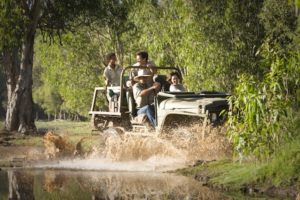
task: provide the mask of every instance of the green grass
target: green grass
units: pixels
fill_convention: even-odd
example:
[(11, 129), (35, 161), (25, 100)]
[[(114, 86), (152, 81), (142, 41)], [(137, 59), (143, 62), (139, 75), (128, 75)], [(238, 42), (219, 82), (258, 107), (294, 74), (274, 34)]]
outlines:
[[(99, 144), (99, 136), (96, 140), (96, 138), (92, 139), (91, 133), (92, 129), (90, 125), (90, 122), (80, 122), (68, 121), (58, 120), (56, 121), (36, 121), (35, 123), (39, 133), (42, 132), (53, 131), (56, 133), (62, 134), (70, 143), (76, 144), (84, 137), (90, 137), (82, 143), (83, 144), (83, 148), (88, 149), (90, 149), (97, 141)], [(9, 141), (14, 145), (27, 146), (43, 146), (43, 134), (36, 134), (38, 135), (33, 135), (17, 136), (12, 140)], [(0, 123), (0, 128), (4, 128), (4, 123), (2, 120)]]
[[(92, 128), (90, 125), (90, 122), (82, 122), (66, 121), (58, 120), (56, 121), (36, 121), (35, 124), (38, 130), (38, 134), (24, 135), (19, 134), (15, 134), (4, 136), (9, 139), (9, 143), (14, 146), (42, 147), (44, 146), (43, 138), (45, 133), (49, 131), (53, 131), (58, 134), (63, 136), (67, 143), (74, 145), (74, 149), (80, 140), (82, 153), (87, 153), (92, 152), (94, 147), (99, 148), (104, 147), (104, 142), (103, 137), (99, 134), (93, 135), (91, 134)], [(4, 122), (0, 121), (0, 127), (4, 127)]]
[(41, 136), (24, 136), (22, 137), (18, 137), (13, 140), (9, 141), (14, 145), (21, 146), (29, 146), (42, 147), (43, 145), (43, 137)]
[(269, 180), (276, 186), (283, 185), (287, 185), (293, 184), (293, 181), (296, 180), (300, 181), (300, 136), (299, 136), (292, 141), (287, 143), (281, 147), (280, 151), (277, 152), (272, 160), (260, 170), (260, 177), (265, 177), (267, 181), (268, 180)]
[(232, 190), (238, 190), (243, 185), (252, 183), (258, 180), (258, 172), (261, 166), (256, 164), (250, 163), (241, 163), (243, 164), (233, 162), (230, 160), (223, 160), (221, 161), (217, 161), (209, 163), (205, 165), (188, 168), (177, 171), (179, 173), (184, 175), (193, 176), (198, 173), (204, 174), (206, 176), (210, 177), (209, 184), (212, 185), (223, 185)]
[(289, 134), (291, 137), (289, 141), (283, 142), (275, 148), (276, 151), (268, 159), (259, 161), (252, 159), (252, 163), (249, 158), (247, 163), (245, 160), (243, 163), (235, 162), (231, 160), (227, 160), (212, 162), (202, 166), (198, 166), (184, 169), (177, 172), (184, 175), (194, 176), (198, 174), (205, 176), (210, 177), (208, 184), (213, 185), (221, 185), (225, 186), (231, 190), (238, 190), (248, 185), (253, 185), (257, 187), (269, 187), (273, 186), (286, 188), (296, 186), (300, 187), (300, 117), (299, 112), (297, 112), (290, 121), (286, 120), (282, 122), (283, 124), (282, 134)]
[[(86, 134), (90, 134), (92, 130), (92, 127), (90, 126), (90, 122), (78, 122), (70, 121), (58, 120), (56, 121), (35, 121), (35, 124), (38, 130), (41, 131), (48, 131), (52, 130), (56, 132), (62, 132), (67, 134), (78, 135)], [(4, 128), (4, 121), (0, 121), (0, 130)]]
[(176, 172), (184, 175), (193, 176), (199, 173), (204, 175), (210, 177), (209, 184), (214, 185), (223, 185), (232, 190), (238, 190), (246, 185), (254, 185), (264, 187), (276, 186), (279, 187), (288, 187), (295, 184), (300, 185), (300, 136), (293, 138), (295, 139), (281, 146), (277, 153), (268, 161), (260, 162), (248, 162), (240, 163), (229, 160), (217, 161), (209, 163), (205, 165), (198, 166), (179, 170)]
[(90, 122), (80, 122), (68, 121), (59, 120), (55, 121), (36, 121), (36, 123), (35, 123), (38, 130), (52, 130), (57, 132), (61, 132), (66, 134), (79, 135), (90, 134), (92, 129), (90, 125)]

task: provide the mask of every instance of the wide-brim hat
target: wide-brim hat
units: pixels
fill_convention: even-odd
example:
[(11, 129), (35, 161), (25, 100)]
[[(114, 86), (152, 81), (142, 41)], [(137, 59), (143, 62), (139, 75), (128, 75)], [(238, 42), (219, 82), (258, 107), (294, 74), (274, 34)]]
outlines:
[(134, 81), (138, 81), (140, 79), (138, 78), (145, 77), (151, 77), (152, 76), (148, 70), (138, 70), (138, 72), (137, 76), (134, 77)]

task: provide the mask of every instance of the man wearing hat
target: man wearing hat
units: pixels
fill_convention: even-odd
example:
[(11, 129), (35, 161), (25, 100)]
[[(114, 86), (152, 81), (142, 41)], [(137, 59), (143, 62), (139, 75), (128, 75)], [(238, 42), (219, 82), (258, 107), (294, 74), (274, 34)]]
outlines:
[(150, 85), (149, 87), (149, 82), (148, 80), (152, 78), (152, 75), (146, 70), (139, 70), (137, 76), (134, 77), (134, 80), (138, 82), (134, 84), (133, 88), (133, 92), (134, 98), (136, 102), (137, 108), (137, 113), (138, 115), (142, 114), (146, 114), (150, 123), (154, 128), (156, 125), (154, 104), (154, 95), (158, 92), (160, 88), (160, 84), (156, 82), (154, 82), (152, 86)]

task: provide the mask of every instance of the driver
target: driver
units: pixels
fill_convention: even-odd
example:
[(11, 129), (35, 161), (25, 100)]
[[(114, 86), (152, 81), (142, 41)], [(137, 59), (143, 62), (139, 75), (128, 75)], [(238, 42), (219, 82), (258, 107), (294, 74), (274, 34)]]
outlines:
[(137, 113), (138, 115), (145, 114), (153, 128), (156, 126), (155, 114), (154, 101), (154, 96), (160, 89), (160, 85), (158, 82), (154, 82), (152, 86), (147, 84), (148, 81), (150, 77), (152, 77), (148, 70), (139, 70), (137, 76), (135, 76), (134, 80), (138, 82), (134, 84), (133, 88), (133, 92), (134, 98), (136, 102), (137, 108)]

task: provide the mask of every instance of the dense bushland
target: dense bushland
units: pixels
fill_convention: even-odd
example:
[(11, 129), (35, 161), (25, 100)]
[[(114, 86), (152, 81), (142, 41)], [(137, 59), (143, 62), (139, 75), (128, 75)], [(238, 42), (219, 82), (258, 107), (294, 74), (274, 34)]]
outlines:
[[(300, 42), (299, 31), (299, 0), (257, 0), (249, 1), (227, 0), (173, 0), (154, 1), (150, 0), (139, 1), (133, 0), (125, 1), (89, 1), (86, 7), (78, 7), (80, 12), (67, 15), (67, 20), (63, 24), (68, 26), (58, 30), (47, 27), (41, 28), (37, 27), (34, 47), (33, 78), (33, 100), (51, 117), (77, 119), (81, 116), (87, 116), (91, 101), (94, 87), (103, 85), (104, 55), (109, 52), (116, 52), (120, 64), (125, 67), (135, 62), (135, 53), (140, 50), (148, 51), (151, 59), (158, 65), (175, 66), (180, 67), (184, 74), (184, 83), (190, 91), (209, 90), (227, 91), (231, 93), (230, 102), (232, 106), (232, 111), (228, 121), (229, 127), (228, 135), (234, 145), (237, 154), (241, 159), (247, 155), (254, 155), (258, 158), (266, 158), (276, 152), (280, 144), (294, 138), (298, 134), (285, 127), (299, 111), (299, 83), (300, 71), (299, 63), (300, 55), (299, 46)], [(0, 28), (1, 53), (8, 45), (17, 43), (17, 37), (9, 38), (4, 29)], [(69, 11), (68, 4), (58, 4), (58, 11)], [(6, 105), (5, 96), (1, 90), (0, 96), (2, 105)], [(60, 18), (51, 18), (52, 22), (62, 22)], [(5, 27), (10, 26), (10, 20), (3, 21)], [(0, 17), (5, 19), (5, 12), (0, 12)], [(6, 1), (1, 1), (1, 6), (8, 5)], [(50, 10), (45, 20), (52, 16)], [(20, 27), (27, 25), (20, 22)], [(17, 8), (14, 12), (18, 13), (21, 15)], [(96, 8), (102, 9), (97, 13)], [(22, 20), (18, 17), (15, 22)]]

